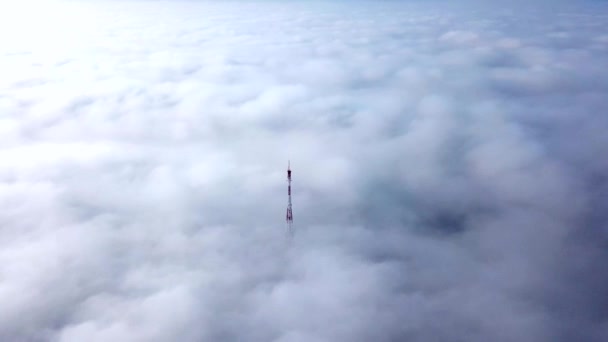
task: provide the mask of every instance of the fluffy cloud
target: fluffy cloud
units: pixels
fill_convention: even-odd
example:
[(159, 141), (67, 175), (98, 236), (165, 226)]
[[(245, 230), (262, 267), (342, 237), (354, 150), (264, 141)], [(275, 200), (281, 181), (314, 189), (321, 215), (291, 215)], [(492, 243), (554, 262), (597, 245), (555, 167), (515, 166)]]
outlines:
[[(498, 8), (411, 3), (145, 2), (89, 2), (48, 2), (41, 8), (3, 4), (0, 26), (0, 341), (281, 341), (602, 341), (608, 339), (606, 288), (608, 163), (605, 155), (608, 126), (608, 46), (605, 9), (589, 4), (552, 7)], [(288, 240), (283, 220), (286, 201), (285, 165), (292, 159), (296, 237)]]

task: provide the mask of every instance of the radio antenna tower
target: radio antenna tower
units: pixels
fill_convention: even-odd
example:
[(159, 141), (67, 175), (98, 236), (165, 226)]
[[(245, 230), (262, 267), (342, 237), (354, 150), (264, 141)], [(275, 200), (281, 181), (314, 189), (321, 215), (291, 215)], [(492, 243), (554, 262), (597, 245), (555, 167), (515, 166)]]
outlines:
[(288, 231), (291, 237), (292, 236), (294, 232), (293, 231), (293, 218), (292, 209), (291, 188), (291, 176), (290, 161), (288, 161), (287, 177), (288, 185), (288, 201), (286, 215), (286, 219)]

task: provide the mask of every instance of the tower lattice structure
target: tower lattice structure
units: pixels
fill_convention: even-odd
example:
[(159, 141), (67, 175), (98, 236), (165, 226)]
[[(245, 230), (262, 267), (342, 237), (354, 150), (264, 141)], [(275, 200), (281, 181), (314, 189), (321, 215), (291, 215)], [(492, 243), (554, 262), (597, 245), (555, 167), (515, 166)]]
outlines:
[(290, 162), (288, 161), (287, 177), (288, 185), (288, 201), (286, 213), (286, 219), (288, 231), (290, 235), (293, 235), (293, 217), (292, 208), (291, 187), (291, 182), (292, 180), (291, 175)]

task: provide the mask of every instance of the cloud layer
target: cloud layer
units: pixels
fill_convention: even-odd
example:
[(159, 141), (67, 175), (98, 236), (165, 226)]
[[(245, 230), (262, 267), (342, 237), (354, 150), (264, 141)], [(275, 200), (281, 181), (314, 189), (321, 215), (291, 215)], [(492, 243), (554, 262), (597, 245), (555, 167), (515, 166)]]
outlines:
[[(608, 273), (603, 265), (608, 255), (608, 160), (604, 157), (608, 143), (608, 41), (606, 8), (584, 3), (563, 7), (500, 8), (411, 3), (149, 2), (54, 2), (38, 9), (7, 7), (0, 15), (0, 341), (521, 341), (603, 341), (608, 339)], [(296, 237), (289, 242), (283, 222), (286, 199), (285, 165), (292, 159)]]

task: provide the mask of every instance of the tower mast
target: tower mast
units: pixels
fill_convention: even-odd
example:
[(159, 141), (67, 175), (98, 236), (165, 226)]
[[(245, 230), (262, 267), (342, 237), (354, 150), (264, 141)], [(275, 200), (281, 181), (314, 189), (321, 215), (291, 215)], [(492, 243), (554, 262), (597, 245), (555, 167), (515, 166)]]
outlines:
[(288, 231), (289, 235), (293, 235), (293, 218), (292, 209), (291, 188), (291, 176), (290, 161), (288, 161), (287, 177), (288, 185), (288, 201), (286, 215), (286, 219)]

